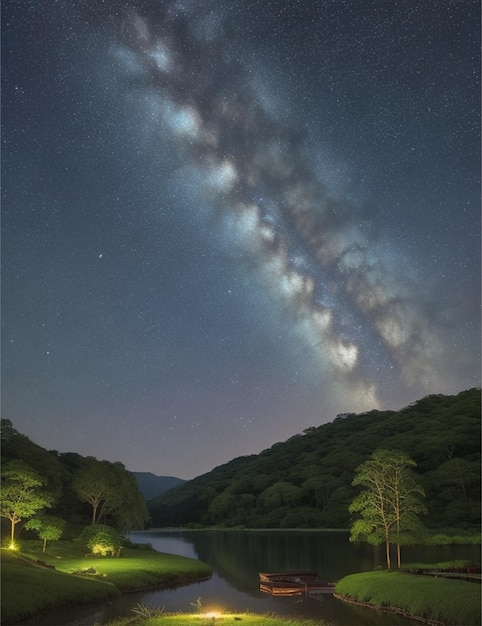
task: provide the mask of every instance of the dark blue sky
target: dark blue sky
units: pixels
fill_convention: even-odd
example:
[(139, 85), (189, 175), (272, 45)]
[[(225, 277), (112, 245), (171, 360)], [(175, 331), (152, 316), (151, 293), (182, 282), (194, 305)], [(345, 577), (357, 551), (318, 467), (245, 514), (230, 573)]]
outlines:
[(191, 478), (239, 455), (255, 453), (345, 412), (400, 407), (431, 393), (454, 393), (480, 384), (480, 6), (473, 0), (283, 0), (258, 2), (69, 0), (45, 3), (5, 0), (2, 6), (2, 192), (2, 413), (16, 428), (46, 448), (122, 461), (128, 469)]

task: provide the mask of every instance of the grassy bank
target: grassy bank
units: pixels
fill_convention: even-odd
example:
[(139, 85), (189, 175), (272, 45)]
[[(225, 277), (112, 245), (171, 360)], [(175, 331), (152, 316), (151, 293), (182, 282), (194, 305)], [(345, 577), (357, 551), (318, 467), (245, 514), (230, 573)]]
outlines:
[(212, 570), (207, 564), (186, 557), (160, 553), (153, 550), (124, 549), (120, 558), (87, 557), (82, 553), (82, 547), (74, 542), (56, 542), (49, 545), (46, 554), (42, 552), (41, 541), (24, 541), (20, 553), (2, 550), (2, 623), (9, 623), (65, 605), (103, 602), (122, 592), (136, 591), (157, 587), (171, 587), (205, 579), (211, 576)]
[(394, 572), (379, 571), (351, 575), (344, 578), (337, 583), (335, 591), (339, 595), (380, 607), (389, 607), (402, 609), (411, 615), (435, 621), (441, 622), (447, 626), (480, 626), (481, 620), (481, 610), (480, 605), (481, 589), (478, 584), (469, 582)]
[(119, 589), (111, 583), (86, 579), (67, 575), (59, 572), (43, 568), (24, 560), (20, 555), (8, 551), (2, 550), (2, 560), (1, 583), (2, 590), (1, 619), (1, 624), (7, 624), (27, 618), (41, 612), (47, 612), (61, 606), (72, 604), (85, 604), (93, 602), (104, 602), (114, 597), (120, 593)]
[(245, 613), (239, 613), (237, 614), (223, 614), (218, 616), (214, 616), (209, 614), (195, 614), (191, 615), (183, 614), (167, 614), (163, 616), (151, 618), (125, 618), (114, 622), (110, 622), (107, 626), (214, 626), (258, 626), (331, 626), (327, 622), (299, 619), (271, 616), (257, 615)]

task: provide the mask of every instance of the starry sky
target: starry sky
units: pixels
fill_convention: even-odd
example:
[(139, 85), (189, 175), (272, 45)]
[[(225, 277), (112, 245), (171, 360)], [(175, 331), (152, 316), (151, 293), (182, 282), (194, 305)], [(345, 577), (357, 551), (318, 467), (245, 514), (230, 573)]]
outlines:
[(2, 416), (42, 447), (123, 462), (128, 469), (190, 479), (236, 457), (259, 452), (308, 428), (333, 420), (338, 413), (400, 408), (431, 393), (452, 394), (480, 384), (480, 6), (474, 0), (165, 0), (3, 0), (2, 9)]

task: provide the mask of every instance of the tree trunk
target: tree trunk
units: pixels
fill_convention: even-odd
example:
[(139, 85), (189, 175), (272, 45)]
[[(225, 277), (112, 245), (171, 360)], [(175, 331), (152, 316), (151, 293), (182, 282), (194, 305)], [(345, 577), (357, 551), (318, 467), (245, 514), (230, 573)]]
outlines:
[(387, 568), (390, 569), (391, 569), (390, 550), (390, 545), (388, 539), (386, 541), (386, 552)]
[(399, 542), (397, 540), (397, 564), (399, 570), (401, 567), (401, 547)]

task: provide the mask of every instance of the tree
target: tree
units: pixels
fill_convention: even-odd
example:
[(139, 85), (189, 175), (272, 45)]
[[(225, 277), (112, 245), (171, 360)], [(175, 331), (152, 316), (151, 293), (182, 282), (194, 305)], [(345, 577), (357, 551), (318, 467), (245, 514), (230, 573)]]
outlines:
[(11, 545), (14, 545), (16, 525), (23, 520), (31, 517), (38, 511), (46, 507), (52, 507), (53, 497), (41, 490), (46, 480), (21, 460), (13, 460), (6, 464), (2, 472), (2, 488), (0, 494), (1, 517), (7, 518), (11, 524)]
[(109, 501), (114, 497), (113, 485), (109, 477), (108, 467), (106, 463), (100, 462), (93, 458), (88, 465), (77, 470), (74, 474), (72, 484), (73, 489), (81, 501), (89, 503), (92, 507), (92, 524), (95, 524), (102, 514)]
[(92, 507), (92, 524), (98, 523), (100, 519), (106, 520), (107, 516), (113, 517), (120, 527), (128, 530), (134, 526), (142, 527), (149, 516), (145, 500), (139, 490), (133, 475), (127, 471), (122, 463), (113, 463), (106, 461), (99, 461), (92, 458), (87, 465), (76, 470), (73, 477), (72, 488), (81, 501), (88, 502)]
[(358, 467), (352, 485), (356, 486), (360, 485), (365, 488), (353, 501), (349, 508), (350, 513), (358, 513), (361, 517), (355, 521), (351, 530), (350, 541), (365, 541), (377, 545), (385, 541), (387, 566), (391, 569), (390, 543), (396, 542), (397, 548), (397, 564), (399, 568), (401, 564), (400, 547), (420, 525), (418, 515), (426, 510), (420, 498), (424, 496), (424, 491), (415, 481), (409, 469), (417, 464), (404, 453), (396, 450), (378, 450), (372, 453), (371, 458)]
[(25, 526), (26, 529), (35, 530), (39, 536), (43, 541), (43, 552), (45, 552), (48, 539), (49, 540), (54, 541), (60, 539), (66, 522), (58, 517), (44, 515), (30, 519)]

